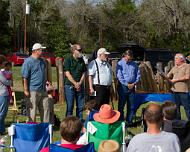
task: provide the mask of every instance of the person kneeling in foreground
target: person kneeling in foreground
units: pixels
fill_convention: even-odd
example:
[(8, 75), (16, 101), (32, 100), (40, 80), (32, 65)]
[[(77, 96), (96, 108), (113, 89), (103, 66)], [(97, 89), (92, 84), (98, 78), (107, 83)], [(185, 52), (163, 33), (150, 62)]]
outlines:
[[(82, 129), (83, 125), (81, 121), (77, 117), (73, 116), (67, 116), (69, 117), (64, 118), (60, 125), (61, 142), (60, 146), (73, 150), (75, 150), (82, 147), (84, 145), (76, 145), (76, 143), (78, 140), (80, 136), (80, 133)], [(49, 152), (49, 147), (45, 147), (47, 148), (42, 149), (40, 152)]]
[(163, 120), (162, 107), (159, 105), (155, 103), (151, 103), (146, 107), (144, 116), (147, 124), (148, 128), (146, 133), (142, 133), (137, 135), (133, 137), (128, 146), (127, 151), (128, 152), (151, 152), (155, 151), (164, 152), (180, 152), (180, 146), (178, 137), (175, 134), (163, 131), (160, 130)]

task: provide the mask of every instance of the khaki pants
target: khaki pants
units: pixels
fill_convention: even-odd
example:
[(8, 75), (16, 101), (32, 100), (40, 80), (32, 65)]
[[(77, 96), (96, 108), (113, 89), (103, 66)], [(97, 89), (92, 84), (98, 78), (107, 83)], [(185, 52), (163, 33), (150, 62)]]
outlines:
[(49, 101), (47, 93), (43, 91), (39, 91), (37, 92), (30, 92), (30, 99), (28, 100), (27, 101), (26, 105), (29, 110), (29, 121), (31, 121), (36, 122), (36, 118), (37, 108), (38, 108), (40, 116), (41, 122), (50, 122), (50, 117), (51, 103)]

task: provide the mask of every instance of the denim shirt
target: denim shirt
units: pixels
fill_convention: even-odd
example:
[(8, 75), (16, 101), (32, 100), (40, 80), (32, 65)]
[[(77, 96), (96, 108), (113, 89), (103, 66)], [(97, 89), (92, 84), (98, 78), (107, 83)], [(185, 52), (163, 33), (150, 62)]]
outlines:
[(22, 67), (22, 77), (27, 79), (28, 81), (29, 90), (32, 91), (45, 91), (46, 76), (46, 66), (44, 60), (40, 58), (38, 59), (36, 59), (31, 56), (30, 57), (26, 59)]
[(122, 58), (117, 64), (116, 69), (116, 74), (117, 78), (121, 84), (125, 85), (126, 87), (128, 84), (129, 83), (137, 83), (140, 79), (140, 73), (137, 63), (133, 61), (128, 62), (124, 61), (126, 60)]

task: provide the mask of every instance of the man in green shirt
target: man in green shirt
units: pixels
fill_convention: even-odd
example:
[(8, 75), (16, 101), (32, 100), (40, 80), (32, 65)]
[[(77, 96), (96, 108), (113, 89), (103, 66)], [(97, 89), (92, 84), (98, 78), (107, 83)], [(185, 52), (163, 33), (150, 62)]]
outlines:
[(82, 51), (81, 47), (79, 44), (75, 44), (71, 46), (71, 54), (67, 56), (64, 62), (64, 71), (65, 75), (64, 82), (64, 87), (66, 104), (67, 104), (66, 116), (72, 115), (73, 113), (74, 102), (74, 98), (76, 98), (76, 114), (81, 120), (82, 118), (82, 114), (84, 102), (84, 88), (83, 81), (85, 76), (86, 68), (84, 61), (82, 57), (81, 51)]

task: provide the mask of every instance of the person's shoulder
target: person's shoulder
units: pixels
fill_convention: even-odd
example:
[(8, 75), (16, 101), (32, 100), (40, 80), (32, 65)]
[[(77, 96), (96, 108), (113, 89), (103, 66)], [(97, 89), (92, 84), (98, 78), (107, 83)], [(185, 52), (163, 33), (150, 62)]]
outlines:
[(94, 66), (95, 62), (95, 60), (92, 60), (89, 64), (88, 66), (90, 67)]
[(117, 63), (117, 64), (121, 65), (124, 61), (122, 57)]
[(131, 139), (132, 142), (141, 141), (141, 139), (145, 139), (143, 138), (147, 136), (147, 133), (141, 133), (136, 135)]
[(173, 139), (171, 140), (178, 139), (177, 135), (171, 132), (162, 131), (162, 134), (163, 138), (167, 139), (165, 138), (169, 139)]
[(186, 63), (183, 65), (187, 68), (190, 68), (190, 64)]
[(65, 60), (71, 60), (72, 59), (72, 55), (71, 54), (68, 54), (65, 56)]
[(26, 58), (24, 62), (26, 63), (29, 62), (33, 61), (33, 59), (30, 55), (28, 58)]
[(135, 61), (131, 61), (133, 65), (138, 66), (137, 62)]

